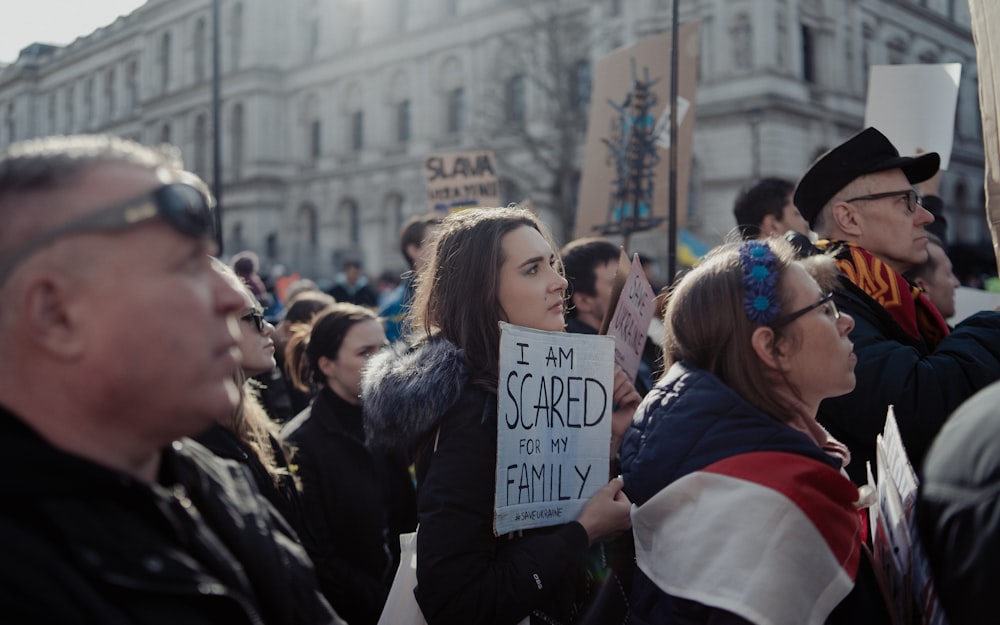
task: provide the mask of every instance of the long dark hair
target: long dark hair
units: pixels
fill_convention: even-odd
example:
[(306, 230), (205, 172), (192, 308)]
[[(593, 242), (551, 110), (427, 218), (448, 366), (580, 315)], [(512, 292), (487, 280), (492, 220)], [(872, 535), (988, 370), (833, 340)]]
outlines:
[(428, 267), (419, 275), (412, 309), (413, 327), (422, 330), (427, 338), (438, 334), (464, 350), (471, 381), (495, 388), (497, 383), (500, 333), (499, 274), (504, 258), (501, 242), (504, 235), (520, 227), (534, 228), (548, 241), (555, 253), (556, 247), (548, 230), (533, 213), (520, 207), (468, 209), (449, 216), (441, 222), (434, 242)]

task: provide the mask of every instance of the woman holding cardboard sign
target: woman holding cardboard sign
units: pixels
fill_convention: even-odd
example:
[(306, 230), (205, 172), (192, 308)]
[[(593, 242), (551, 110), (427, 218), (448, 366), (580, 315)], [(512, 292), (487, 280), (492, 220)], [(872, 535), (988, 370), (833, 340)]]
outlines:
[(868, 561), (862, 558), (865, 531), (860, 492), (843, 471), (850, 453), (815, 421), (820, 400), (851, 391), (855, 385), (853, 344), (848, 337), (855, 321), (837, 309), (831, 298), (837, 272), (830, 257), (809, 258), (814, 276), (793, 259), (794, 251), (784, 240), (727, 244), (717, 249), (674, 287), (666, 307), (664, 352), (669, 370), (640, 405), (622, 447), (623, 474), (628, 494), (636, 503), (633, 518), (638, 571), (633, 584), (633, 619), (639, 623), (744, 623), (795, 624), (888, 622)]
[[(362, 385), (369, 444), (417, 451), (419, 532), (416, 598), (428, 623), (517, 623), (530, 616), (532, 623), (577, 623), (588, 600), (586, 584), (579, 580), (590, 545), (629, 530), (629, 501), (621, 492), (621, 480), (613, 479), (586, 503), (578, 518), (562, 525), (497, 537), (493, 535), (494, 495), (496, 477), (500, 320), (538, 330), (562, 331), (566, 281), (561, 274), (558, 256), (545, 227), (528, 211), (510, 208), (466, 210), (444, 219), (433, 245), (430, 265), (418, 280), (411, 326), (421, 332), (413, 348), (395, 346), (370, 360)], [(612, 396), (618, 407), (611, 426), (616, 437), (622, 435), (640, 398), (622, 372), (617, 371)]]

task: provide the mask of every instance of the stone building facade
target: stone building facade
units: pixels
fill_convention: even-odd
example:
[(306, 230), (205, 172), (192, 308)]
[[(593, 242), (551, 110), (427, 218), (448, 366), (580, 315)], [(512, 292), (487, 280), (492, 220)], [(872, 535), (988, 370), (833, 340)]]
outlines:
[[(222, 206), (225, 252), (255, 249), (266, 265), (279, 265), (328, 281), (344, 258), (361, 258), (369, 274), (404, 267), (395, 242), (398, 228), (407, 217), (427, 210), (421, 163), (427, 153), (486, 148), (498, 152), (504, 202), (530, 198), (562, 240), (578, 179), (592, 64), (607, 51), (670, 28), (671, 0), (220, 0)], [(716, 243), (734, 226), (731, 208), (737, 189), (751, 178), (772, 174), (797, 179), (816, 155), (862, 128), (869, 64), (958, 62), (963, 64), (952, 165), (942, 181), (952, 241), (981, 242), (989, 238), (983, 210), (983, 154), (973, 45), (967, 4), (958, 0), (681, 0), (680, 21), (701, 21), (701, 42), (689, 227), (706, 243)], [(0, 147), (27, 137), (76, 132), (112, 132), (148, 143), (171, 142), (182, 150), (187, 166), (212, 182), (212, 0), (149, 0), (132, 13), (63, 47), (34, 44), (0, 71)], [(634, 246), (658, 258), (667, 255), (664, 235), (636, 237)]]

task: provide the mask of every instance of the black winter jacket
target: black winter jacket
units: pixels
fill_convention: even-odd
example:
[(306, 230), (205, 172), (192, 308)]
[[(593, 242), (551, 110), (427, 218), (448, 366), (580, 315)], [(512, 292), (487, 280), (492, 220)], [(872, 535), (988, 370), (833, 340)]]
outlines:
[(302, 483), (301, 498), (304, 522), (310, 540), (306, 544), (315, 563), (322, 590), (335, 609), (352, 625), (376, 624), (380, 615), (398, 563), (399, 533), (414, 531), (416, 524), (416, 495), (404, 454), (370, 452), (363, 442), (362, 407), (347, 403), (327, 387), (315, 397), (312, 405), (287, 424), (280, 435), (291, 451), (291, 460)]
[(565, 622), (576, 592), (574, 573), (587, 553), (588, 541), (584, 528), (577, 522), (495, 538), (492, 531), (497, 447), (497, 394), (469, 383), (462, 351), (448, 341), (434, 339), (411, 351), (398, 342), (369, 361), (362, 385), (369, 445), (422, 450), (417, 462), (419, 530), (416, 598), (429, 624), (515, 624), (531, 614), (532, 622)]
[(855, 327), (850, 335), (858, 361), (855, 371), (857, 383), (853, 391), (840, 397), (823, 400), (817, 419), (836, 438), (848, 446), (853, 459), (846, 469), (855, 483), (864, 484), (867, 480), (864, 466), (868, 460), (874, 464), (875, 437), (883, 431), (888, 405), (893, 405), (902, 438), (911, 462), (919, 469), (928, 448), (949, 414), (971, 395), (1000, 378), (1000, 312), (989, 311), (977, 313), (962, 322), (933, 350), (907, 333), (884, 308), (845, 277), (841, 277), (841, 288), (835, 292), (836, 305), (855, 319)]
[(55, 449), (10, 413), (0, 408), (0, 499), (5, 503), (0, 518), (0, 537), (5, 553), (0, 562), (0, 619), (7, 623), (144, 624), (254, 623), (287, 624), (341, 623), (318, 593), (312, 567), (288, 525), (257, 492), (245, 467), (220, 459), (193, 441), (183, 440), (164, 450), (157, 484), (151, 487), (115, 471)]

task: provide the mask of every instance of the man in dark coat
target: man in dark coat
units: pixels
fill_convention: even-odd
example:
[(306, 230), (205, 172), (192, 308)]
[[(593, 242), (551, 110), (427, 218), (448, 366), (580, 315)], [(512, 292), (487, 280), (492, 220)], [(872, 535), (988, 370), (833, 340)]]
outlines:
[(887, 408), (893, 404), (904, 445), (913, 464), (919, 469), (928, 447), (950, 412), (968, 397), (1000, 377), (1000, 313), (991, 311), (974, 314), (951, 330), (924, 294), (901, 274), (928, 260), (926, 226), (932, 223), (935, 217), (923, 207), (912, 185), (930, 179), (938, 170), (940, 159), (935, 152), (904, 158), (880, 131), (869, 127), (818, 159), (798, 182), (793, 201), (821, 238), (816, 246), (836, 256), (842, 287), (835, 295), (836, 305), (854, 318), (856, 325), (850, 336), (858, 359), (856, 388), (849, 394), (822, 402), (818, 418), (833, 436), (849, 446), (853, 459), (847, 470), (857, 483), (865, 482), (865, 461), (874, 461), (875, 437), (883, 430)]
[(5, 552), (0, 565), (0, 613), (6, 623), (237, 623), (302, 624), (341, 622), (317, 592), (314, 572), (292, 529), (256, 491), (245, 468), (218, 458), (189, 438), (231, 411), (237, 396), (232, 374), (239, 361), (234, 318), (243, 308), (242, 298), (211, 265), (214, 216), (203, 184), (181, 170), (176, 154), (155, 151), (112, 136), (48, 138), (13, 145), (0, 154), (0, 495), (0, 536)]

